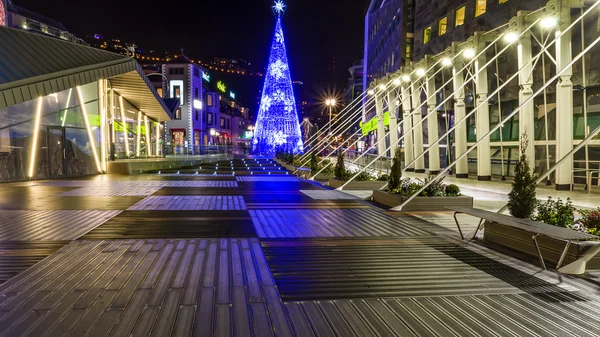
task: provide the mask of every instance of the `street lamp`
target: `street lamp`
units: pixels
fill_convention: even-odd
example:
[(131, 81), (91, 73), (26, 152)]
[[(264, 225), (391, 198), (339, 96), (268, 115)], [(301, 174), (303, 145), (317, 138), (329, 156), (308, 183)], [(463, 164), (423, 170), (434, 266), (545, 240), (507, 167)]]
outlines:
[(336, 104), (336, 100), (332, 98), (333, 99), (328, 99), (326, 100), (326, 104), (329, 108), (329, 135), (331, 135), (332, 114), (332, 110), (333, 108)]

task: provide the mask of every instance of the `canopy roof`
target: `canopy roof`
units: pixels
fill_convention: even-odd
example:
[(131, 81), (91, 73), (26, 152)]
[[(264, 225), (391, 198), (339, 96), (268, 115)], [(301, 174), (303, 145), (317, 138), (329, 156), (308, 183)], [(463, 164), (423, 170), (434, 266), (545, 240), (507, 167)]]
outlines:
[(0, 27), (0, 108), (22, 103), (36, 98), (97, 81), (101, 79), (108, 79), (115, 91), (150, 117), (158, 121), (170, 120), (169, 109), (158, 95), (139, 64), (129, 57), (86, 46), (5, 27)]

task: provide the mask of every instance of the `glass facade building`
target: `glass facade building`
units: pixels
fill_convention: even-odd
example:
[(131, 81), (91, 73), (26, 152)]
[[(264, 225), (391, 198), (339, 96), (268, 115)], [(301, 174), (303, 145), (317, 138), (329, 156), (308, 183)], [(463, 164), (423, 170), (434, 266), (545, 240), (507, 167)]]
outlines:
[(170, 112), (143, 73), (140, 65), (134, 60), (124, 56), (0, 26), (0, 114), (0, 182), (82, 176), (108, 172), (109, 162), (122, 159), (163, 157), (164, 121), (170, 120)]

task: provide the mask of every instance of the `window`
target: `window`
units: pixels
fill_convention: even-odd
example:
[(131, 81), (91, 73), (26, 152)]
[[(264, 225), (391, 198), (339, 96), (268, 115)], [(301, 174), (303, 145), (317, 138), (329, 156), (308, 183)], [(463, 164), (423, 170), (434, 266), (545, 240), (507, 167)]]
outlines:
[(207, 97), (207, 106), (212, 107), (213, 107), (213, 96), (212, 94), (208, 94)]
[(212, 113), (208, 113), (207, 118), (207, 124), (209, 125), (213, 125), (213, 115)]
[(220, 128), (224, 129), (225, 127), (225, 120), (224, 118), (220, 118)]
[(426, 28), (425, 27), (423, 34), (423, 44), (425, 44), (429, 43), (431, 39), (431, 35), (432, 27), (430, 26)]
[(163, 96), (163, 89), (164, 88), (160, 87), (156, 89), (158, 96), (162, 98)]
[(461, 26), (464, 25), (465, 21), (466, 8), (464, 6), (457, 9), (455, 15), (455, 27)]
[(181, 108), (178, 108), (175, 113), (174, 119), (177, 120), (181, 120)]
[(447, 17), (445, 17), (441, 19), (438, 24), (438, 36), (440, 36), (446, 34), (447, 30)]
[(476, 0), (475, 17), (477, 17), (484, 14), (486, 11), (486, 4), (487, 0)]
[(178, 86), (174, 86), (174, 95), (176, 98), (180, 98), (181, 96), (181, 87), (177, 85)]
[(194, 68), (194, 77), (199, 78), (200, 78), (200, 72), (198, 68)]
[(199, 93), (198, 88), (195, 88), (195, 99), (198, 99)]
[(198, 120), (199, 118), (199, 111), (195, 109), (195, 120)]
[(183, 75), (184, 73), (184, 69), (182, 68), (169, 68), (169, 74), (172, 75)]

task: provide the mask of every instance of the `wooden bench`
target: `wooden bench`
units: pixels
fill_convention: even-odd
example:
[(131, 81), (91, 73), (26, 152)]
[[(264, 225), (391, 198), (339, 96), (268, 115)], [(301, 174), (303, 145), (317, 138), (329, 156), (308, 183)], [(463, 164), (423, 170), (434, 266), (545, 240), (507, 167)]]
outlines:
[[(456, 215), (465, 214), (481, 219), (471, 240), (475, 239), (476, 235), (484, 221), (487, 220), (505, 226), (516, 228), (533, 234), (532, 239), (538, 254), (540, 262), (545, 271), (546, 267), (540, 248), (537, 241), (537, 237), (541, 235), (560, 240), (566, 241), (565, 247), (558, 262), (556, 269), (560, 272), (571, 274), (583, 274), (585, 271), (586, 263), (600, 252), (600, 237), (586, 233), (580, 232), (566, 228), (546, 224), (526, 219), (521, 219), (506, 215), (470, 207), (445, 207), (454, 212), (454, 218), (462, 239), (465, 240)], [(579, 242), (584, 241), (594, 242), (595, 246), (591, 247), (584, 256), (566, 266), (561, 267), (568, 250), (573, 241)]]

